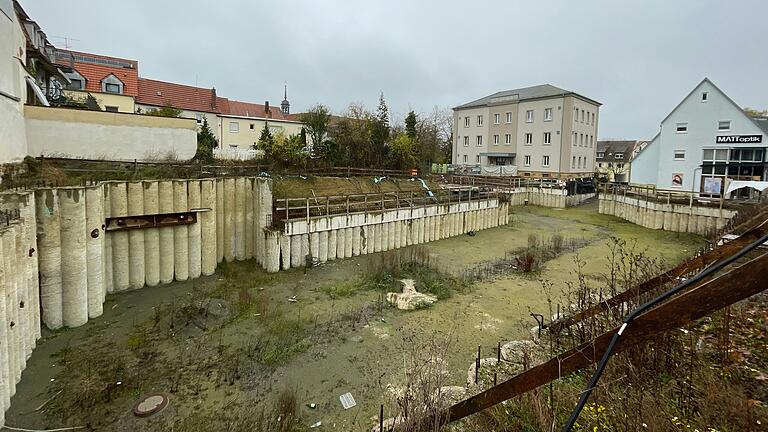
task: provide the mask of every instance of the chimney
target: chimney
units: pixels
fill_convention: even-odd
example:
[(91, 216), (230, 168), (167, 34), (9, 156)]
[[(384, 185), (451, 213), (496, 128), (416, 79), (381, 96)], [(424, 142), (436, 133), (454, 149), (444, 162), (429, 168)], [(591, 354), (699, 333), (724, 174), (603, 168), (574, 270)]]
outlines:
[(265, 101), (264, 107), (265, 105), (265, 111), (267, 118), (271, 118), (271, 111), (269, 101)]
[(211, 91), (212, 97), (212, 108), (215, 109), (216, 109), (217, 105), (217, 96), (215, 87), (212, 87)]

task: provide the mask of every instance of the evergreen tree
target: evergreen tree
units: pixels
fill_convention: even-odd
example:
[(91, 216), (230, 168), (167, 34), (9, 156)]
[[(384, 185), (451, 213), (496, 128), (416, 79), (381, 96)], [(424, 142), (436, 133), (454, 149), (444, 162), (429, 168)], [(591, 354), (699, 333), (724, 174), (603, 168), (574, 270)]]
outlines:
[(386, 147), (390, 134), (389, 118), (388, 109), (382, 92), (380, 96), (379, 104), (373, 120), (371, 138), (372, 149), (367, 162), (370, 164), (380, 164), (386, 157)]
[(274, 138), (269, 128), (269, 126), (267, 122), (266, 121), (263, 129), (262, 129), (260, 137), (258, 143), (259, 141), (259, 146), (267, 146), (272, 144), (274, 140)]
[(213, 149), (218, 147), (218, 142), (216, 138), (213, 134), (210, 128), (206, 117), (203, 117), (203, 123), (200, 130), (197, 135), (197, 151), (194, 159), (205, 162), (209, 162), (213, 160)]
[(417, 128), (416, 130), (417, 122), (417, 118), (415, 113), (412, 109), (408, 114), (405, 119), (405, 129), (406, 133), (414, 142), (417, 138)]

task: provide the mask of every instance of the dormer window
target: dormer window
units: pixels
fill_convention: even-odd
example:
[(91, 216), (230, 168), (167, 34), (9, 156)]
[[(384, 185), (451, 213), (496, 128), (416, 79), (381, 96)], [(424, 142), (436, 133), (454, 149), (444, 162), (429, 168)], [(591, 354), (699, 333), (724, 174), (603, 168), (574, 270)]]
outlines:
[(123, 82), (118, 79), (114, 74), (110, 74), (101, 81), (102, 89), (103, 92), (107, 93), (122, 94), (123, 92), (124, 86)]
[(614, 154), (614, 159), (622, 159), (624, 158), (624, 154), (619, 152), (618, 152)]
[(601, 159), (605, 157), (605, 153), (603, 152), (597, 152), (596, 156), (597, 158), (601, 158)]

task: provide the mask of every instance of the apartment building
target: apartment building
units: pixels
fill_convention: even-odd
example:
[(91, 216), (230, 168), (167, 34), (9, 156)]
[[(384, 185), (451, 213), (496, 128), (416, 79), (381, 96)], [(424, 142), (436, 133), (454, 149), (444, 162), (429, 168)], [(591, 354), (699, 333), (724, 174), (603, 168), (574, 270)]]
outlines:
[(662, 120), (659, 132), (634, 159), (630, 182), (641, 184), (653, 184), (659, 188), (689, 190), (716, 196), (721, 195), (730, 180), (768, 181), (768, 120), (762, 117), (752, 118), (737, 104), (706, 77)]
[(635, 155), (647, 145), (647, 141), (635, 140), (606, 140), (597, 142), (595, 159), (596, 163), (595, 173), (599, 179), (606, 181), (624, 183), (629, 181), (631, 173), (631, 163)]
[(452, 164), (476, 168), (485, 173), (551, 178), (570, 178), (591, 176), (594, 172), (595, 156), (600, 103), (570, 91), (547, 84), (498, 92), (454, 108), (453, 128), (454, 135)]
[(272, 107), (267, 100), (263, 105), (233, 100), (228, 100), (224, 110), (220, 115), (221, 123), (220, 138), (219, 142), (222, 149), (235, 149), (242, 150), (255, 149), (264, 127), (268, 126), (273, 135), (280, 134), (287, 136), (300, 134), (303, 125), (295, 116), (290, 114), (286, 105), (287, 99), (286, 97), (281, 108)]
[(55, 63), (64, 73), (70, 81), (65, 90), (66, 95), (73, 98), (83, 100), (90, 94), (94, 97), (102, 110), (112, 112), (135, 113), (135, 99), (138, 95), (138, 61), (127, 59), (61, 49), (55, 49), (54, 54)]

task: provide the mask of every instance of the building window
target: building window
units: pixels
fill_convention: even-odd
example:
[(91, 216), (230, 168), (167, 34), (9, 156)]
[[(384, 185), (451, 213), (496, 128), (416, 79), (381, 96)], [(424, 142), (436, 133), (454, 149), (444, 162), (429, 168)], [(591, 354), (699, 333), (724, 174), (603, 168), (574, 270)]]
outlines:
[(255, 129), (255, 125), (254, 123), (250, 123), (249, 126), (250, 130), (254, 130)]
[(476, 137), (476, 145), (478, 146), (482, 146), (483, 142), (483, 137), (479, 135), (477, 136)]
[[(704, 149), (703, 152), (703, 161), (708, 162), (728, 162), (728, 149)], [(738, 150), (734, 149), (732, 152), (733, 153), (731, 157), (732, 160), (744, 160), (740, 157), (735, 157)]]
[(674, 160), (685, 160), (685, 151), (683, 150), (675, 150), (674, 153)]
[(595, 137), (590, 135), (589, 147), (592, 148), (593, 148), (594, 138)]
[(468, 157), (467, 155), (463, 155), (463, 162), (466, 164), (468, 161)]
[(528, 123), (532, 123), (534, 120), (534, 111), (532, 110), (527, 110), (526, 113), (526, 122)]
[(120, 92), (120, 86), (119, 84), (109, 83), (105, 83), (104, 90), (108, 93), (112, 93), (119, 94)]
[(572, 159), (572, 166), (571, 164), (572, 169), (574, 169), (576, 164), (576, 156), (573, 156)]
[(604, 152), (597, 152), (596, 155), (597, 158), (604, 158), (605, 154)]
[(500, 136), (498, 134), (494, 134), (493, 137), (493, 144), (495, 145), (499, 145), (500, 141)]
[(622, 152), (618, 152), (614, 154), (614, 159), (622, 159), (624, 158), (624, 154)]
[(511, 134), (505, 134), (505, 144), (511, 144)]
[(593, 125), (594, 127), (595, 121), (595, 113), (592, 113), (591, 120), (591, 125)]
[(582, 147), (584, 146), (584, 134), (579, 133), (579, 146)]
[(577, 122), (578, 122), (579, 110), (578, 108), (574, 108), (574, 121)]
[(572, 135), (572, 143), (574, 147), (577, 146), (577, 134), (575, 131)]
[(230, 121), (229, 124), (229, 131), (232, 133), (238, 133), (239, 131), (239, 122), (234, 122)]
[(203, 114), (199, 113), (196, 113), (195, 115), (196, 123), (198, 124), (202, 124), (203, 122)]
[(549, 167), (550, 161), (550, 156), (548, 155), (544, 155), (542, 159), (542, 166), (545, 167)]
[(468, 147), (470, 145), (469, 141), (470, 137), (468, 136), (464, 136), (464, 141), (463, 143), (465, 147)]
[(71, 83), (67, 86), (68, 89), (73, 90), (81, 90), (84, 88), (82, 79), (70, 78)]
[(480, 164), (480, 157), (478, 154), (476, 157), (476, 164)]
[(676, 133), (687, 133), (688, 129), (688, 124), (686, 123), (677, 123), (676, 126)]
[(543, 137), (543, 142), (546, 146), (547, 145), (551, 144), (551, 132), (544, 132)]
[(624, 168), (624, 164), (622, 163), (617, 163), (617, 169), (622, 169)]
[(512, 112), (507, 112), (506, 115), (506, 123), (512, 123)]
[(581, 123), (584, 123), (585, 112), (586, 111), (582, 109), (581, 112)]
[(598, 167), (601, 168), (602, 168), (602, 163), (598, 163)]
[(524, 158), (524, 166), (530, 166), (531, 164), (531, 156), (529, 155), (525, 155)]
[(719, 121), (718, 124), (718, 131), (730, 131), (731, 127), (731, 121), (729, 120), (725, 120), (727, 121)]
[(532, 133), (526, 133), (525, 136), (525, 144), (527, 145), (531, 145), (533, 144), (532, 137)]
[(577, 166), (580, 170), (582, 167), (582, 157), (580, 156), (579, 155), (578, 160)]
[(483, 117), (482, 115), (478, 115), (477, 118), (477, 126), (483, 126)]
[(464, 125), (465, 127), (469, 127), (470, 125), (470, 117), (465, 117), (464, 120)]
[(708, 92), (703, 92), (701, 96), (701, 101), (703, 102), (707, 102), (708, 100)]
[(500, 124), (500, 114), (496, 113), (495, 115), (494, 113), (494, 124)]
[(552, 108), (545, 108), (544, 113), (544, 121), (552, 121)]
[(105, 106), (105, 111), (110, 112), (118, 112), (118, 107), (116, 106)]

